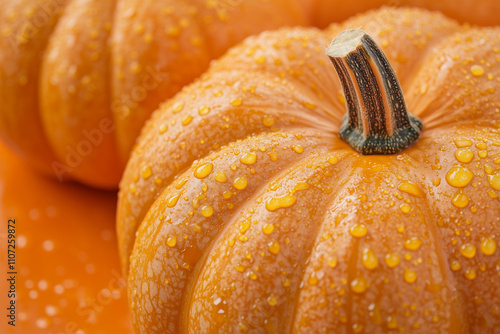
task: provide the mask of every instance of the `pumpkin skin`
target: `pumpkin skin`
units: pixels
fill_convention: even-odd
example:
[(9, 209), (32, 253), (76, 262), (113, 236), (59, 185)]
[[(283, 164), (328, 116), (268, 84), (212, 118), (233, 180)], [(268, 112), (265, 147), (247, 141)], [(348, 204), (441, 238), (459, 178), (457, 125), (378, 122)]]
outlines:
[[(120, 187), (117, 227), (123, 268), (128, 277), (129, 299), (135, 333), (321, 333), (370, 333), (397, 330), (419, 333), (494, 333), (500, 324), (500, 250), (496, 249), (500, 236), (500, 204), (498, 199), (500, 171), (500, 102), (494, 93), (500, 89), (500, 28), (466, 28), (440, 14), (423, 10), (388, 8), (358, 16), (324, 31), (299, 28), (268, 32), (249, 38), (212, 65), (209, 71), (156, 111), (146, 125), (126, 169)], [(416, 144), (397, 155), (360, 156), (336, 135), (345, 109), (340, 84), (324, 50), (342, 30), (361, 27), (381, 46), (399, 78), (409, 111), (423, 120), (424, 128)], [(459, 183), (464, 173), (472, 178), (468, 184)]]
[[(359, 11), (387, 3), (381, 0), (358, 1), (354, 3), (332, 1), (288, 0), (223, 0), (217, 1), (195, 0), (170, 0), (161, 2), (132, 0), (113, 1), (63, 0), (16, 0), (1, 2), (0, 7), (1, 31), (0, 44), (0, 136), (6, 144), (37, 168), (60, 179), (73, 179), (98, 188), (116, 188), (129, 154), (144, 123), (161, 102), (171, 97), (207, 69), (210, 61), (220, 56), (230, 47), (251, 34), (288, 25), (312, 25), (323, 26), (348, 17)], [(497, 0), (483, 1), (480, 8), (470, 8), (470, 2), (462, 0), (463, 6), (454, 1), (434, 2), (425, 0), (405, 1), (399, 4), (413, 3), (449, 12), (458, 18), (479, 24), (499, 23)]]
[[(0, 212), (2, 234), (0, 244), (3, 250), (7, 250), (7, 225), (9, 219), (16, 219), (16, 269), (17, 273), (16, 304), (17, 315), (15, 327), (8, 325), (4, 318), (0, 326), (0, 333), (76, 333), (80, 331), (99, 334), (115, 332), (132, 333), (126, 299), (126, 282), (121, 275), (116, 247), (117, 241), (113, 232), (116, 203), (116, 193), (92, 190), (76, 184), (62, 184), (37, 174), (4, 146), (0, 145)], [(5, 292), (0, 300), (7, 307), (9, 301)], [(0, 262), (2, 270), (7, 271), (5, 256)], [(7, 291), (7, 284), (2, 282), (1, 286)]]

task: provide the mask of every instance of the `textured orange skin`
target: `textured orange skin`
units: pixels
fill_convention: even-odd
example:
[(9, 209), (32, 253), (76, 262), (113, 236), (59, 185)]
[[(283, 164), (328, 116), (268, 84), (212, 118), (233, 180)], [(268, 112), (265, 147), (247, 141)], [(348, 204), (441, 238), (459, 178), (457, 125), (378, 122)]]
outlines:
[[(8, 334), (31, 333), (77, 333), (79, 329), (87, 333), (132, 333), (126, 299), (126, 281), (121, 278), (113, 220), (115, 215), (116, 193), (106, 193), (88, 189), (80, 185), (59, 183), (36, 174), (4, 147), (0, 144), (0, 220), (1, 232), (0, 245), (3, 254), (0, 260), (0, 267), (4, 275), (1, 285), (2, 291), (0, 301), (3, 308), (8, 306), (6, 277), (7, 231), (8, 219), (16, 219), (16, 225), (17, 317), (15, 327), (8, 326), (5, 308), (0, 327), (0, 332)], [(114, 299), (108, 295), (107, 289), (113, 291)]]
[[(491, 254), (481, 245), (486, 239), (500, 244), (500, 186), (494, 182), (500, 178), (500, 101), (497, 94), (500, 88), (500, 28), (466, 28), (439, 14), (422, 10), (389, 8), (356, 17), (324, 31), (299, 28), (268, 32), (247, 39), (213, 64), (208, 72), (156, 111), (148, 121), (127, 166), (120, 187), (117, 227), (123, 268), (128, 277), (129, 297), (135, 333), (377, 333), (394, 328), (414, 333), (495, 333), (500, 325), (500, 249)], [(361, 156), (336, 136), (345, 109), (338, 78), (324, 51), (332, 39), (345, 29), (360, 27), (369, 33), (383, 49), (400, 80), (409, 111), (421, 118), (425, 127), (417, 144), (399, 154), (388, 156)], [(471, 183), (461, 190), (448, 183), (445, 176), (453, 166), (464, 166), (474, 175)], [(469, 137), (474, 161), (462, 164), (455, 158), (456, 138)], [(456, 207), (451, 201), (462, 190), (470, 202), (463, 208)], [(473, 65), (482, 66), (486, 73), (476, 77), (471, 71)], [(476, 252), (468, 257), (462, 255), (461, 248), (474, 246)], [(410, 181), (416, 195), (398, 189)], [(287, 205), (277, 210), (275, 203), (278, 197)], [(366, 226), (366, 234), (349, 231)], [(389, 253), (399, 261), (385, 260)]]
[[(480, 6), (470, 1), (388, 0), (344, 1), (318, 0), (168, 0), (164, 1), (116, 0), (10, 0), (0, 3), (0, 107), (0, 137), (14, 150), (38, 169), (54, 176), (53, 163), (57, 161), (67, 166), (69, 170), (61, 171), (62, 176), (99, 188), (116, 188), (129, 154), (144, 123), (160, 103), (171, 97), (207, 69), (211, 60), (220, 56), (230, 47), (248, 36), (269, 29), (292, 25), (315, 25), (321, 27), (346, 18), (358, 12), (384, 4), (404, 5), (409, 4), (442, 10), (461, 20), (479, 24), (500, 24), (498, 0), (482, 1)], [(82, 131), (98, 130), (103, 119), (113, 124), (112, 130), (104, 133), (102, 141), (91, 146), (90, 153), (82, 155), (82, 160), (72, 164), (67, 150), (75, 150), (87, 140)]]

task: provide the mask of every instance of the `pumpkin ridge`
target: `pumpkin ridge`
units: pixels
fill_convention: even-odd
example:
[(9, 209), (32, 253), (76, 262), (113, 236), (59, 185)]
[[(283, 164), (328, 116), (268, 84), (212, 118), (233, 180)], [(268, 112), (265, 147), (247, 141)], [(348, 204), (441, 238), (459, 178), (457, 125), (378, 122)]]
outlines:
[[(210, 255), (214, 253), (214, 248), (218, 245), (222, 244), (224, 235), (228, 233), (234, 226), (238, 224), (237, 220), (241, 220), (242, 216), (241, 212), (248, 212), (251, 206), (255, 204), (257, 198), (263, 196), (266, 192), (266, 188), (268, 187), (268, 183), (278, 180), (286, 176), (293, 169), (305, 164), (307, 162), (325, 155), (326, 147), (317, 147), (306, 156), (300, 157), (300, 160), (291, 162), (286, 166), (282, 167), (282, 169), (268, 179), (258, 188), (253, 193), (248, 199), (246, 203), (242, 203), (237, 209), (238, 213), (236, 213), (225, 223), (224, 227), (220, 230), (207, 247), (203, 251), (203, 255), (197, 263), (195, 271), (199, 274), (196, 277), (192, 276), (190, 280), (186, 285), (185, 292), (186, 297), (183, 298), (182, 309), (184, 313), (181, 317), (181, 323), (188, 324), (189, 322), (189, 313), (190, 309), (188, 306), (194, 297), (194, 292), (203, 273), (203, 269)], [(182, 333), (188, 333), (187, 329), (185, 329), (190, 327), (188, 326), (182, 330)], [(289, 133), (290, 135), (295, 131)]]
[[(151, 232), (149, 232), (154, 225), (158, 224), (162, 230), (169, 229), (184, 229), (183, 224), (167, 226), (168, 223), (164, 221), (160, 223), (156, 223), (157, 218), (159, 214), (156, 209), (158, 206), (163, 207), (166, 205), (160, 203), (164, 203), (169, 200), (166, 195), (168, 191), (174, 188), (176, 184), (174, 183), (169, 186), (169, 188), (160, 196), (159, 196), (155, 203), (152, 207), (153, 209), (149, 210), (147, 217), (144, 220), (136, 240), (134, 244), (134, 253), (132, 253), (134, 261), (130, 266), (129, 285), (129, 290), (131, 295), (136, 288), (140, 293), (142, 284), (136, 283), (138, 281), (148, 280), (149, 279), (141, 274), (146, 272), (146, 268), (144, 268), (147, 263), (145, 260), (144, 254), (141, 251), (142, 247), (146, 244), (150, 247), (154, 247), (155, 249), (160, 246), (159, 239), (153, 240), (151, 238)], [(295, 132), (292, 132), (285, 141), (284, 143), (280, 143), (280, 146), (284, 145), (289, 142), (300, 142), (296, 137), (291, 135), (291, 134)], [(256, 137), (250, 137), (249, 140), (256, 141), (256, 145), (263, 145), (262, 141), (258, 141), (259, 137), (268, 136), (265, 134), (261, 134)], [(190, 168), (191, 174), (193, 170), (196, 170), (199, 166), (203, 164), (202, 160), (197, 163), (197, 164)], [(144, 295), (140, 300), (140, 294), (136, 298), (134, 292), (134, 298), (131, 300), (138, 298), (137, 308), (140, 304), (140, 301), (144, 299)], [(311, 137), (309, 147), (315, 143), (317, 144), (317, 140)], [(282, 164), (285, 163), (288, 165), (294, 161), (287, 161), (279, 162), (284, 159), (279, 159), (278, 162)], [(199, 180), (191, 176), (190, 180), (195, 183), (199, 182)], [(183, 182), (185, 175), (181, 176), (176, 183)], [(240, 146), (245, 146), (246, 142), (244, 141), (235, 146), (236, 148)], [(173, 210), (175, 207), (175, 211), (181, 212), (182, 209), (177, 209), (179, 204), (173, 208), (167, 210)], [(272, 136), (279, 138), (281, 137), (281, 133), (276, 133)], [(238, 159), (236, 156), (232, 158), (233, 154), (229, 153), (229, 157), (237, 161)], [(177, 243), (181, 243), (180, 235), (177, 235)], [(177, 284), (171, 276), (170, 278), (171, 284)], [(228, 152), (233, 149), (229, 146), (224, 149)], [(163, 235), (167, 232), (161, 232), (162, 240), (167, 238)], [(192, 233), (190, 228), (183, 233)], [(288, 154), (296, 154), (290, 149)], [(182, 186), (178, 191), (182, 191), (186, 186)], [(204, 159), (210, 161), (210, 156), (208, 156)], [(265, 177), (259, 182), (265, 183)], [(213, 183), (215, 187), (218, 183), (214, 180)], [(218, 167), (214, 166), (214, 174)], [(149, 254), (158, 255), (154, 251)], [(212, 155), (219, 155), (221, 154), (216, 152)], [(176, 247), (170, 249), (173, 251), (178, 248)], [(136, 326), (140, 326), (140, 323), (136, 322)], [(237, 210), (236, 206), (231, 210)], [(303, 141), (308, 137), (304, 136)], [(183, 203), (181, 198), (179, 203)], [(146, 241), (151, 239), (152, 243), (148, 241)], [(203, 249), (204, 249), (208, 246), (205, 245)], [(190, 185), (189, 180), (187, 185)], [(234, 212), (229, 215), (234, 215)], [(273, 142), (270, 140), (265, 140), (268, 141)], [(266, 156), (264, 159), (268, 159)], [(170, 195), (173, 193), (169, 193), (169, 197)], [(141, 278), (136, 276), (142, 276)], [(279, 153), (281, 150), (281, 146), (280, 148)], [(211, 187), (209, 185), (209, 190)], [(173, 256), (168, 256), (171, 258)], [(228, 177), (230, 176), (228, 173)], [(187, 210), (182, 211), (183, 212)]]

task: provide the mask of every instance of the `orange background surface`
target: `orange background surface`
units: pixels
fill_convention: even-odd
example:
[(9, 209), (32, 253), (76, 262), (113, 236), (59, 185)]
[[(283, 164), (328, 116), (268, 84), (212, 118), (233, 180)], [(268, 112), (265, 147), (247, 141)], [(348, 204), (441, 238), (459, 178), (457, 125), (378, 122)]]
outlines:
[[(0, 254), (1, 276), (0, 287), (1, 313), (0, 333), (41, 333), (66, 334), (131, 333), (126, 297), (125, 281), (121, 276), (118, 258), (115, 228), (116, 193), (95, 191), (75, 184), (62, 184), (37, 175), (0, 145)], [(12, 218), (16, 219), (16, 261), (17, 277), (16, 328), (7, 325), (8, 286), (7, 281), (7, 221)]]

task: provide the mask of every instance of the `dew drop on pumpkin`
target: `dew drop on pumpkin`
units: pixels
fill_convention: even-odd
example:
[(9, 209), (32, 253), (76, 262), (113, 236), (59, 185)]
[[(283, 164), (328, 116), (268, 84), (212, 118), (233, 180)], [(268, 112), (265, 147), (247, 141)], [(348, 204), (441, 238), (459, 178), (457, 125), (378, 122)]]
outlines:
[(368, 231), (367, 227), (363, 224), (356, 224), (350, 228), (349, 232), (351, 235), (352, 236), (358, 238), (360, 238), (365, 237)]
[(378, 265), (378, 260), (373, 250), (369, 248), (365, 248), (363, 251), (362, 258), (362, 262), (365, 268), (371, 270), (375, 269)]
[(167, 245), (172, 248), (173, 247), (175, 247), (177, 243), (177, 239), (174, 235), (174, 237), (169, 237), (167, 241)]
[(202, 165), (195, 169), (194, 176), (199, 179), (202, 179), (206, 177), (212, 172), (213, 168), (213, 164), (211, 163), (207, 163)]
[(327, 262), (328, 262), (328, 266), (332, 268), (335, 268), (337, 266), (338, 262), (337, 258), (335, 257), (331, 257), (333, 258), (329, 258)]
[(241, 272), (241, 273), (245, 271), (246, 267), (240, 264), (235, 267), (236, 271)]
[(278, 154), (274, 152), (269, 152), (268, 154), (270, 158), (271, 161), (274, 162), (278, 160)]
[(458, 138), (454, 140), (455, 144), (457, 148), (469, 147), (472, 146), (473, 143), (470, 139), (466, 138), (461, 137), (463, 138)]
[(455, 151), (455, 157), (459, 162), (463, 163), (467, 163), (471, 162), (474, 156), (474, 155), (473, 151), (468, 148), (462, 148)]
[(293, 145), (292, 147), (293, 151), (300, 154), (301, 152), (302, 154), (304, 150), (302, 146), (298, 145)]
[(460, 253), (465, 257), (470, 259), (473, 258), (476, 254), (476, 248), (474, 245), (470, 244), (463, 244), (460, 249)]
[(416, 197), (421, 198), (425, 197), (425, 194), (421, 188), (417, 185), (409, 181), (403, 183), (397, 188), (401, 191), (409, 194)]
[(227, 181), (227, 177), (224, 172), (217, 172), (215, 176), (215, 180), (219, 182), (223, 183)]
[(474, 280), (476, 277), (476, 271), (473, 269), (467, 269), (464, 275), (465, 275), (465, 277), (469, 280)]
[(269, 242), (268, 247), (269, 251), (273, 254), (277, 255), (279, 253), (280, 249), (280, 244), (276, 241), (274, 241), (270, 243)]
[(482, 150), (478, 152), (478, 156), (483, 159), (485, 159), (488, 155), (488, 151), (484, 150)]
[(385, 262), (389, 268), (393, 268), (397, 266), (400, 262), (400, 256), (396, 253), (390, 253), (385, 256)]
[(276, 306), (277, 304), (277, 298), (273, 295), (272, 295), (267, 298), (268, 305), (269, 304), (271, 306)]
[(469, 203), (469, 198), (467, 194), (463, 193), (463, 191), (459, 190), (458, 190), (452, 198), (451, 201), (452, 205), (458, 208), (465, 208)]
[(474, 76), (479, 77), (483, 75), (484, 75), (485, 71), (483, 67), (479, 65), (473, 65), (470, 70), (473, 75)]
[(234, 187), (239, 190), (241, 190), (245, 189), (248, 183), (248, 180), (246, 178), (242, 177), (237, 177), (233, 182)]
[(231, 198), (232, 194), (230, 191), (225, 191), (223, 192), (223, 196), (226, 200), (227, 199)]
[(332, 165), (336, 165), (337, 164), (339, 160), (337, 156), (334, 155), (334, 156), (329, 157), (327, 161), (329, 163)]
[(184, 119), (183, 119), (181, 123), (184, 126), (188, 126), (186, 125), (190, 124), (193, 119), (193, 117), (189, 115), (190, 116), (188, 116)]
[(415, 282), (417, 278), (417, 274), (413, 270), (409, 269), (405, 269), (404, 274), (404, 278), (405, 282), (410, 283), (410, 284)]
[(396, 317), (393, 315), (391, 315), (387, 317), (387, 327), (390, 329), (396, 329), (398, 325)]
[(412, 237), (412, 238), (406, 240), (404, 244), (404, 247), (409, 250), (414, 251), (418, 250), (421, 246), (422, 245), (422, 241), (420, 238), (416, 237)]
[(272, 224), (265, 224), (262, 228), (263, 233), (267, 235), (270, 235), (274, 230), (274, 225)]
[(160, 126), (159, 131), (160, 134), (162, 134), (166, 132), (168, 128), (168, 125), (166, 124), (162, 124), (164, 125)]
[(131, 184), (129, 187), (129, 191), (134, 194), (135, 194), (137, 190), (135, 184)]
[(232, 101), (231, 104), (233, 106), (237, 107), (242, 105), (242, 100), (240, 99), (236, 99)]
[(262, 122), (265, 127), (270, 127), (274, 125), (275, 123), (275, 121), (273, 117), (269, 116), (264, 116)]
[(400, 205), (400, 210), (404, 213), (409, 213), (411, 209), (411, 206), (409, 205), (410, 204), (404, 203)]
[(199, 115), (203, 115), (201, 116), (208, 114), (210, 112), (210, 108), (206, 106), (202, 106), (198, 111)]
[(144, 179), (148, 179), (152, 174), (152, 170), (150, 166), (145, 166), (142, 170), (142, 176)]
[(494, 189), (498, 191), (500, 191), (500, 174), (496, 173), (498, 174), (490, 175), (488, 175), (487, 178), (489, 185)]
[(467, 186), (472, 180), (474, 176), (474, 174), (468, 169), (464, 167), (460, 166), (457, 166), (453, 167), (448, 171), (446, 175), (446, 179), (449, 185), (450, 185), (457, 188), (462, 188)]
[(359, 294), (366, 292), (367, 288), (368, 288), (368, 284), (364, 277), (357, 277), (351, 282), (350, 286), (352, 291)]
[(453, 260), (450, 264), (450, 266), (451, 270), (456, 271), (460, 270), (461, 269), (461, 265), (459, 261), (455, 260)]
[(240, 162), (247, 165), (251, 165), (255, 163), (257, 160), (257, 155), (254, 153), (246, 153), (240, 158)]
[(171, 208), (175, 206), (177, 203), (181, 195), (182, 194), (178, 194), (171, 197), (167, 200), (167, 207)]
[(481, 241), (480, 248), (481, 252), (485, 255), (489, 256), (494, 254), (496, 250), (497, 246), (495, 240), (494, 240), (491, 238), (485, 238)]
[(287, 208), (293, 206), (296, 202), (296, 197), (291, 194), (288, 194), (281, 197), (273, 198), (266, 203), (266, 209), (270, 211), (275, 211), (281, 208)]
[(318, 277), (317, 277), (315, 272), (314, 272), (309, 276), (308, 280), (308, 284), (312, 286), (316, 285), (317, 284), (319, 280), (318, 281)]
[(213, 207), (209, 206), (204, 206), (201, 208), (201, 212), (202, 216), (206, 217), (207, 218), (212, 216), (214, 209), (213, 211)]

